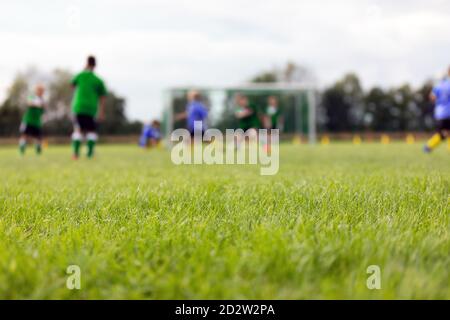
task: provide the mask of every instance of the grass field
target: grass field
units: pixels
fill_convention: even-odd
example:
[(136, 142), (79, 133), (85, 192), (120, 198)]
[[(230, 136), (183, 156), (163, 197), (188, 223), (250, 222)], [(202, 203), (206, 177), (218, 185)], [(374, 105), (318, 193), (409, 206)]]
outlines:
[[(38, 159), (30, 149), (24, 159), (19, 157), (16, 148), (0, 147), (0, 298), (70, 298), (229, 299), (380, 298), (384, 299), (413, 298), (450, 299), (450, 238), (449, 233), (450, 153), (443, 147), (430, 156), (422, 154), (419, 145), (367, 145), (333, 144), (328, 146), (281, 146), (280, 172), (274, 176), (260, 176), (258, 166), (173, 166), (169, 154), (163, 150), (144, 152), (133, 146), (100, 146), (96, 160), (71, 161), (69, 147), (51, 147)], [(66, 268), (74, 264), (81, 267), (81, 290), (68, 290)], [(368, 290), (366, 267), (377, 264), (381, 269), (381, 290)]]

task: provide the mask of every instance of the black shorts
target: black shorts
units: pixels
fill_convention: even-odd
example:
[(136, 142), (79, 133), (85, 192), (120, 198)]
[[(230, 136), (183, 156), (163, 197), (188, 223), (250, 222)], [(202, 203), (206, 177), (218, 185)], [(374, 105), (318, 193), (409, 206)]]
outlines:
[(437, 122), (437, 127), (438, 131), (441, 131), (450, 130), (450, 118), (445, 119), (439, 120)]
[(254, 126), (245, 126), (237, 129), (242, 129), (244, 132), (245, 134), (248, 130), (252, 130), (250, 129), (257, 131), (258, 133), (258, 128), (257, 128)]
[[(197, 134), (200, 134), (200, 138), (203, 139), (203, 138), (205, 131), (203, 130), (201, 131), (197, 131)], [(191, 138), (194, 138), (195, 134), (195, 131), (193, 130), (189, 130)]]
[(20, 128), (20, 133), (25, 135), (30, 136), (37, 139), (41, 139), (42, 135), (42, 129), (38, 127), (32, 126), (33, 125), (22, 124)]
[(74, 120), (74, 125), (75, 129), (78, 129), (83, 132), (96, 132), (97, 130), (97, 124), (94, 118), (94, 117), (87, 115), (75, 115)]

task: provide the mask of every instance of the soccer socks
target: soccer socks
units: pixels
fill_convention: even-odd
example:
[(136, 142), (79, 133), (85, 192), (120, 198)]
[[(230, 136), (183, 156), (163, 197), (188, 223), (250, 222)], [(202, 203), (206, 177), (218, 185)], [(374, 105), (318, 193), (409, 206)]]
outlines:
[[(26, 150), (26, 146), (27, 142), (25, 138), (21, 138), (19, 141), (19, 150), (21, 155), (24, 155)], [(36, 154), (40, 155), (42, 151), (42, 149), (41, 142), (36, 142), (35, 145)]]
[(93, 140), (88, 140), (87, 143), (88, 150), (87, 155), (88, 158), (92, 158), (94, 154), (95, 145), (95, 141)]
[(74, 140), (72, 141), (73, 155), (74, 157), (78, 158), (80, 153), (81, 144), (81, 140)]
[(42, 147), (40, 142), (36, 143), (35, 146), (36, 154), (40, 155), (42, 151)]
[(21, 155), (24, 155), (25, 154), (26, 146), (26, 139), (21, 138), (19, 141), (19, 150)]
[(87, 142), (88, 152), (87, 154), (88, 158), (92, 158), (94, 155), (95, 146), (97, 139), (98, 138), (96, 133), (88, 133), (87, 136)]
[[(72, 139), (73, 155), (75, 159), (79, 158), (80, 154), (82, 135), (80, 132), (74, 132), (72, 135)], [(98, 137), (96, 133), (89, 133), (86, 135), (87, 143), (87, 149), (88, 147), (87, 156), (88, 158), (92, 158), (94, 155), (95, 147)]]
[(80, 154), (81, 142), (82, 135), (78, 132), (74, 132), (72, 135), (72, 142), (73, 154), (74, 158), (78, 158)]
[(442, 141), (442, 137), (440, 133), (436, 133), (429, 139), (426, 145), (426, 148), (431, 151), (432, 150), (436, 148), (440, 143)]

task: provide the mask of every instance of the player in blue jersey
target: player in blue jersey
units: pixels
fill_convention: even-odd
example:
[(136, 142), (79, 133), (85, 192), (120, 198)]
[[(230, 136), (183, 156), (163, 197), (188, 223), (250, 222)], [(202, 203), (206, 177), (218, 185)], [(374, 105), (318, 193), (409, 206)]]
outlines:
[[(435, 105), (434, 113), (434, 117), (437, 123), (437, 131), (430, 139), (424, 147), (424, 151), (428, 153), (434, 149), (444, 140), (449, 137), (450, 129), (450, 68), (449, 68), (447, 76), (436, 85), (433, 89), (430, 95), (430, 99)], [(450, 147), (450, 139), (449, 141), (449, 149)]]
[(160, 122), (156, 120), (155, 120), (150, 124), (145, 124), (143, 128), (142, 134), (139, 141), (139, 145), (144, 148), (150, 147), (154, 147), (158, 145), (161, 139)]
[[(188, 100), (188, 105), (187, 103), (186, 111), (176, 116), (176, 120), (187, 119), (187, 128), (193, 138), (195, 131), (199, 131), (202, 137), (205, 130), (206, 132), (207, 126), (208, 110), (204, 104), (201, 100), (201, 94), (197, 91), (194, 90), (189, 92), (187, 96)], [(195, 122), (200, 122), (201, 126), (197, 128), (194, 127)]]

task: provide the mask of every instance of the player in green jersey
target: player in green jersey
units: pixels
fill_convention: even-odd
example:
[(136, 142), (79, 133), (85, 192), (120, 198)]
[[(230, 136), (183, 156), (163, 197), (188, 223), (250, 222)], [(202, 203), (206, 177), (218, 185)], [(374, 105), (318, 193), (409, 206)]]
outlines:
[(25, 153), (27, 141), (34, 139), (36, 152), (37, 154), (41, 154), (42, 148), (42, 116), (44, 112), (45, 102), (43, 97), (45, 90), (42, 85), (38, 85), (35, 89), (34, 93), (29, 96), (27, 100), (27, 109), (22, 119), (20, 130), (19, 150), (22, 155)]
[(271, 129), (278, 129), (282, 130), (284, 120), (282, 114), (281, 110), (278, 103), (278, 99), (274, 96), (269, 96), (267, 101), (268, 103), (263, 113), (263, 120), (264, 128), (268, 130), (267, 137), (268, 141), (261, 141), (263, 144), (266, 151), (270, 151), (271, 147), (269, 142), (271, 141)]
[[(261, 128), (260, 117), (260, 113), (258, 109), (255, 105), (249, 103), (249, 98), (241, 94), (237, 94), (235, 98), (236, 104), (235, 116), (238, 120), (239, 129), (242, 129), (249, 138), (251, 140), (255, 140), (257, 137), (257, 129)], [(239, 149), (242, 143), (245, 138), (242, 134), (237, 134), (235, 138), (236, 140), (236, 147)]]
[(269, 96), (267, 102), (268, 100), (268, 104), (264, 111), (264, 125), (265, 129), (282, 129), (284, 120), (283, 119), (282, 112), (280, 108), (278, 103), (278, 99), (274, 96)]
[(82, 138), (86, 137), (88, 150), (87, 154), (88, 158), (92, 158), (94, 154), (95, 145), (98, 138), (97, 131), (97, 126), (96, 119), (100, 121), (104, 120), (106, 99), (107, 92), (104, 83), (94, 72), (96, 65), (96, 58), (90, 55), (87, 60), (87, 64), (84, 70), (73, 78), (72, 84), (75, 89), (72, 105), (72, 110), (74, 117), (74, 130), (72, 135), (73, 159), (79, 159)]
[(260, 128), (260, 115), (258, 110), (255, 105), (249, 103), (248, 97), (240, 94), (237, 94), (235, 99), (237, 107), (235, 113), (236, 118), (238, 119), (239, 127), (241, 129), (244, 131), (251, 129), (256, 129)]

